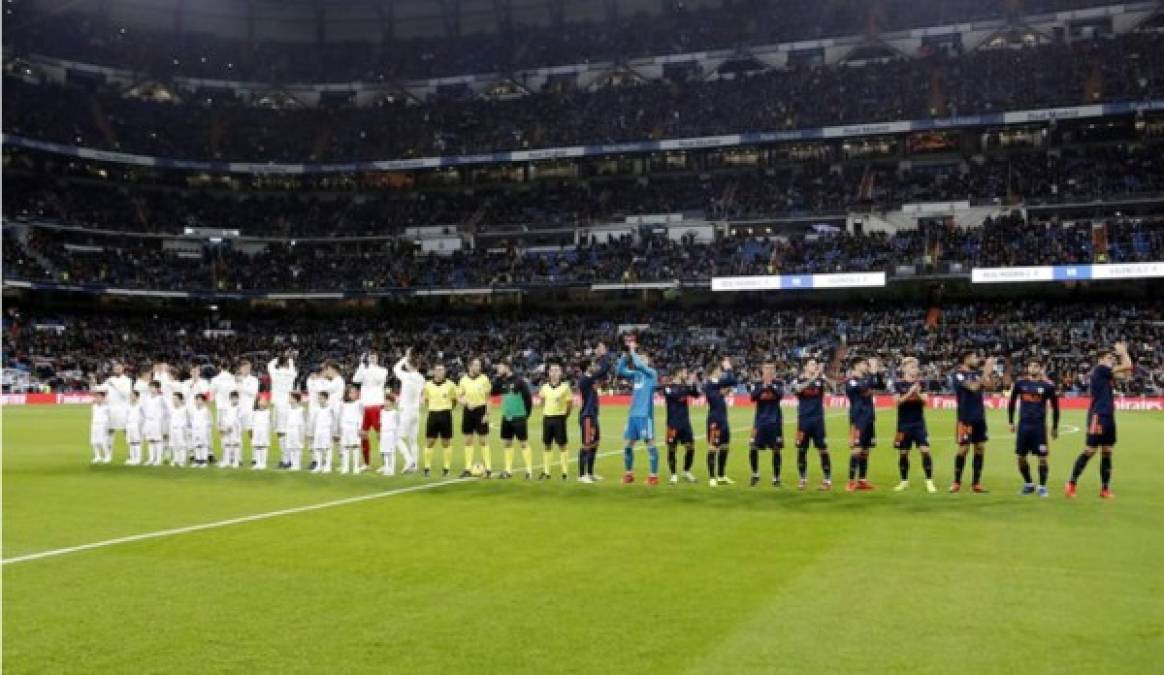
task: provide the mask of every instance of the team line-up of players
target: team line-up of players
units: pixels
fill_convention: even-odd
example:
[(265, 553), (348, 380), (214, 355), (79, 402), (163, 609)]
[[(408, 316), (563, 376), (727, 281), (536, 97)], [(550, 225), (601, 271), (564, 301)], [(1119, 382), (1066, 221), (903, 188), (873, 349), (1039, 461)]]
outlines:
[[(383, 475), (395, 475), (397, 453), (403, 457), (402, 473), (418, 472), (422, 452), (417, 440), (422, 404), (427, 410), (422, 471), (430, 477), (433, 451), (439, 443), (443, 452), (443, 475), (450, 474), (454, 408), (461, 406), (465, 464), (462, 476), (494, 477), (489, 439), (489, 402), (499, 395), (504, 465), (497, 478), (513, 477), (516, 440), (522, 450), (526, 479), (536, 473), (526, 425), (534, 407), (530, 385), (505, 363), (496, 364), (493, 378), (483, 373), (480, 359), (472, 359), (466, 372), (454, 386), (441, 363), (434, 364), (426, 380), (410, 350), (391, 369), (401, 386), (397, 396), (386, 390), (389, 374), (374, 353), (364, 355), (348, 387), (333, 361), (306, 379), (306, 397), (293, 389), (298, 373), (291, 352), (269, 362), (270, 397), (261, 397), (249, 362), (243, 361), (234, 375), (226, 367), (208, 382), (194, 368), (190, 379), (176, 380), (163, 363), (133, 381), (119, 364), (95, 393), (90, 432), (94, 463), (111, 463), (115, 433), (123, 430), (129, 450), (126, 465), (206, 467), (213, 462), (211, 398), (222, 451), (221, 468), (240, 468), (244, 433), (250, 436), (253, 469), (266, 470), (273, 431), (278, 436), (282, 454), (279, 468), (300, 471), (304, 449), (310, 451), (310, 471), (330, 474), (337, 446), (342, 474), (358, 474), (370, 467), (370, 431), (377, 431)], [(900, 492), (909, 488), (910, 452), (915, 446), (921, 456), (927, 492), (937, 492), (924, 413), (926, 402), (917, 358), (903, 358), (898, 376), (888, 386), (881, 362), (872, 357), (853, 359), (847, 379), (839, 385), (826, 377), (816, 359), (807, 360), (799, 377), (787, 382), (777, 379), (775, 363), (764, 362), (759, 379), (746, 384), (756, 410), (748, 452), (753, 486), (760, 482), (759, 452), (771, 450), (772, 484), (780, 487), (784, 417), (779, 403), (788, 390), (798, 399), (796, 443), (800, 490), (807, 488), (809, 446), (818, 451), (823, 477), (819, 490), (832, 489), (831, 459), (826, 440), (823, 395), (842, 388), (849, 401), (850, 449), (848, 491), (873, 490), (867, 478), (869, 452), (875, 445), (875, 392), (889, 389), (895, 397), (897, 421), (893, 446), (899, 452)], [(725, 396), (741, 384), (727, 358), (706, 368), (702, 379), (680, 366), (664, 382), (631, 340), (614, 367), (633, 387), (623, 439), (625, 443), (623, 483), (634, 483), (634, 445), (645, 444), (650, 462), (646, 485), (657, 485), (659, 460), (654, 431), (654, 397), (661, 390), (666, 403), (666, 444), (671, 483), (691, 482), (696, 443), (687, 407), (691, 398), (705, 397), (708, 409), (706, 435), (708, 484), (713, 487), (734, 483), (725, 473), (731, 437)], [(1021, 493), (1048, 496), (1048, 407), (1052, 409), (1051, 437), (1058, 436), (1059, 408), (1056, 391), (1037, 360), (1031, 360), (1012, 385), (1008, 414), (1023, 482)], [(994, 359), (967, 352), (950, 376), (957, 400), (956, 455), (951, 493), (960, 491), (967, 457), (972, 454), (972, 491), (986, 492), (981, 481), (987, 432), (983, 393), (999, 388)], [(1130, 375), (1133, 366), (1124, 342), (1101, 352), (1091, 374), (1086, 445), (1076, 460), (1064, 493), (1073, 498), (1078, 480), (1092, 456), (1100, 453), (1101, 497), (1110, 498), (1112, 452), (1116, 441), (1112, 380)], [(568, 422), (573, 406), (573, 391), (559, 363), (552, 363), (541, 388), (543, 461), (539, 478), (552, 478), (555, 446), (562, 480), (569, 478)], [(601, 480), (594, 470), (600, 436), (598, 382), (608, 376), (611, 367), (606, 348), (600, 343), (582, 365), (578, 379), (580, 444), (577, 481), (587, 484)], [(1028, 455), (1038, 457), (1038, 484), (1033, 480)], [(681, 445), (685, 451), (680, 472), (677, 451)]]

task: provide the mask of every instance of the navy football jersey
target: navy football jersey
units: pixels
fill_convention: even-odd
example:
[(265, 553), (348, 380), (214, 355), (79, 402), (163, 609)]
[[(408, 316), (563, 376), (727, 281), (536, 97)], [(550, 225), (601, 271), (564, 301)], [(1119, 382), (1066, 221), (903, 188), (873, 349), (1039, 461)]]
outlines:
[(777, 380), (769, 384), (758, 382), (753, 384), (750, 396), (756, 407), (754, 421), (754, 426), (758, 427), (771, 424), (782, 425), (782, 413), (780, 405), (783, 394), (783, 383)]
[(723, 372), (717, 381), (706, 380), (703, 385), (703, 392), (708, 404), (708, 418), (727, 423), (727, 410), (726, 401), (722, 389), (736, 386), (737, 381), (731, 372)]
[(956, 395), (957, 409), (957, 420), (963, 422), (973, 422), (985, 419), (985, 411), (983, 399), (984, 392), (982, 388), (971, 390), (965, 386), (971, 383), (981, 383), (984, 375), (979, 371), (966, 369), (959, 367), (950, 376), (951, 383)]
[(850, 404), (849, 417), (852, 424), (865, 424), (875, 420), (875, 405), (873, 395), (874, 390), (884, 387), (878, 374), (867, 374), (862, 377), (851, 376), (846, 382), (845, 392)]
[(1008, 418), (1011, 424), (1014, 424), (1015, 403), (1021, 403), (1019, 410), (1020, 425), (1046, 427), (1046, 409), (1049, 402), (1053, 407), (1053, 428), (1058, 428), (1060, 413), (1058, 398), (1054, 385), (1050, 382), (1045, 380), (1033, 380), (1024, 378), (1016, 381), (1012, 390), (1008, 408)]
[(796, 392), (798, 400), (798, 419), (802, 421), (815, 421), (824, 417), (823, 400), (826, 383), (823, 377), (810, 378), (798, 378), (796, 382), (803, 388)]
[(1088, 415), (1096, 414), (1101, 415), (1114, 415), (1114, 406), (1112, 382), (1115, 374), (1110, 367), (1100, 364), (1095, 367), (1090, 375), (1089, 393), (1091, 397)]
[[(925, 403), (919, 398), (915, 399), (908, 399), (900, 401), (898, 405), (898, 425), (907, 425), (924, 423), (924, 413)], [(910, 390), (915, 383), (901, 379), (894, 382), (894, 390), (896, 394), (903, 396)]]
[(664, 398), (666, 405), (666, 423), (668, 427), (677, 428), (690, 425), (689, 408), (689, 399), (699, 397), (699, 391), (697, 387), (685, 384), (670, 384), (663, 387)]

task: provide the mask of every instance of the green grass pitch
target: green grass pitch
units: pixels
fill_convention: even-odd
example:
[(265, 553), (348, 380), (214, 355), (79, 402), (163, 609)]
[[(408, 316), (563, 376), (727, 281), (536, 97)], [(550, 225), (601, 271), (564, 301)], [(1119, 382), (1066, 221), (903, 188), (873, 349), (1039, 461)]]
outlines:
[[(879, 413), (880, 444), (871, 459), (872, 494), (822, 493), (745, 486), (750, 409), (733, 410), (732, 487), (644, 485), (646, 453), (638, 453), (639, 484), (618, 485), (623, 409), (603, 411), (602, 485), (476, 480), (3, 565), (4, 670), (14, 673), (585, 672), (885, 672), (1160, 673), (1164, 666), (1164, 415), (1120, 413), (1113, 502), (1098, 500), (1097, 463), (1093, 461), (1073, 503), (1062, 498), (1062, 484), (1082, 443), (1083, 412), (1064, 412), (1065, 434), (1052, 447), (1051, 499), (1023, 497), (1002, 412), (993, 412), (985, 478), (991, 494), (926, 495), (919, 479), (905, 495), (890, 490), (897, 477), (890, 410)], [(126, 467), (120, 440), (112, 466), (89, 467), (86, 407), (10, 408), (3, 409), (3, 559), (421, 485), (425, 479)], [(944, 491), (952, 473), (952, 412), (929, 411), (938, 482)], [(846, 417), (837, 410), (828, 419), (839, 489), (847, 472)], [(795, 473), (794, 453), (785, 451), (785, 481)], [(819, 462), (811, 455), (810, 476), (819, 481)], [(695, 470), (704, 475), (700, 442)], [(704, 411), (692, 409), (698, 431)]]

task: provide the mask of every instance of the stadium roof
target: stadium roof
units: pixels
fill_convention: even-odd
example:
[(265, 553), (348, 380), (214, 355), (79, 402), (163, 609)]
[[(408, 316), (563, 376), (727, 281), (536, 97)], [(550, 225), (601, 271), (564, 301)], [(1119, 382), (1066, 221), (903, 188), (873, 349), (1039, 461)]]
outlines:
[[(658, 14), (665, 3), (658, 0), (31, 0), (38, 11), (90, 14), (132, 28), (210, 34), (230, 39), (294, 42), (381, 42), (387, 35), (399, 38), (497, 33), (499, 25), (552, 25), (555, 18), (568, 22), (599, 21), (615, 12), (622, 17), (638, 13)], [(722, 0), (692, 0), (689, 6), (716, 7), (723, 5)]]

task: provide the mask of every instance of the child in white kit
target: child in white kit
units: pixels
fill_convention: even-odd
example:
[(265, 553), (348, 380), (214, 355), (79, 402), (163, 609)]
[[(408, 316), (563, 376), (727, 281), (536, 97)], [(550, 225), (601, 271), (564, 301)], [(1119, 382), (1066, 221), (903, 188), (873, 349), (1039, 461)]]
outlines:
[(167, 406), (163, 396), (161, 383), (155, 380), (150, 383), (148, 396), (142, 404), (143, 418), (142, 429), (144, 440), (148, 444), (149, 456), (145, 464), (149, 466), (161, 466), (164, 450), (164, 439), (167, 427)]
[(352, 386), (347, 389), (345, 400), (341, 406), (340, 417), (341, 474), (359, 474), (363, 469), (361, 459), (361, 428), (363, 421), (364, 409), (360, 397), (360, 393), (358, 387)]
[(336, 409), (329, 405), (329, 396), (327, 391), (322, 390), (317, 393), (317, 404), (316, 409), (312, 414), (310, 422), (312, 459), (314, 467), (312, 473), (331, 473), (333, 435), (337, 427), (335, 416)]
[(126, 427), (125, 431), (129, 452), (125, 464), (131, 466), (141, 465), (142, 459), (143, 427), (143, 409), (139, 391), (135, 389), (130, 392), (126, 412)]
[(291, 391), (284, 417), (280, 419), (282, 437), (281, 441), (282, 461), (280, 467), (295, 471), (300, 470), (306, 425), (304, 410), (301, 404), (301, 393)]
[(111, 420), (110, 409), (106, 399), (106, 394), (103, 389), (98, 388), (93, 391), (93, 403), (91, 413), (90, 440), (93, 455), (91, 463), (110, 463), (112, 453), (109, 433)]
[(174, 391), (172, 395), (172, 403), (169, 413), (169, 433), (170, 465), (182, 467), (186, 465), (186, 460), (189, 450), (189, 440), (190, 420), (189, 409), (186, 405), (185, 398), (182, 392)]
[(251, 429), (252, 469), (257, 470), (263, 470), (267, 468), (268, 455), (271, 437), (271, 429), (272, 413), (269, 400), (260, 396), (256, 401), (256, 408), (251, 414)]
[(218, 418), (220, 437), (223, 450), (223, 458), (219, 468), (237, 468), (241, 467), (242, 421), (239, 402), (240, 398), (237, 391), (232, 391), (229, 395), (227, 404), (218, 413)]
[(381, 427), (378, 437), (383, 463), (380, 473), (386, 476), (391, 476), (395, 474), (397, 447), (399, 440), (399, 415), (395, 402), (395, 397), (392, 391), (388, 389), (385, 396), (385, 403), (381, 415)]
[(190, 443), (194, 453), (194, 467), (199, 468), (207, 468), (209, 461), (210, 446), (212, 441), (212, 418), (210, 409), (207, 403), (207, 393), (201, 393), (194, 396), (193, 407), (189, 410), (191, 431)]

